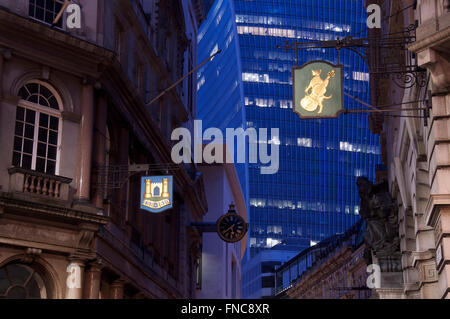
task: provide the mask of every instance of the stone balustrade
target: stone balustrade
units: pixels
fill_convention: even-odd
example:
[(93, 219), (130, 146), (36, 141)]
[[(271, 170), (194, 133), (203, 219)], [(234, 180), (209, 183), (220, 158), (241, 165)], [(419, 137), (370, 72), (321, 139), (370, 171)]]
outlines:
[(9, 168), (10, 180), (9, 191), (15, 193), (20, 193), (36, 195), (53, 199), (68, 200), (69, 194), (69, 184), (71, 183), (72, 179), (60, 176), (52, 175), (47, 174), (27, 169), (17, 167)]

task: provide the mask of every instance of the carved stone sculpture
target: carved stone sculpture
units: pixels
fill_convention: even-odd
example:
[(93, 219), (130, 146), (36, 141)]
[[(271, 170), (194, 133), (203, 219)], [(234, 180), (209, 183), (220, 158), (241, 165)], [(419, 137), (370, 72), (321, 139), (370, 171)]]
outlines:
[(398, 209), (395, 201), (390, 195), (386, 182), (375, 185), (365, 177), (359, 177), (357, 180), (358, 191), (361, 199), (360, 210), (360, 214), (366, 223), (366, 230), (364, 236), (366, 247), (364, 255), (367, 264), (373, 264), (372, 258), (374, 255), (381, 264), (382, 270), (387, 271), (397, 271), (400, 266), (399, 260), (400, 242), (398, 234)]

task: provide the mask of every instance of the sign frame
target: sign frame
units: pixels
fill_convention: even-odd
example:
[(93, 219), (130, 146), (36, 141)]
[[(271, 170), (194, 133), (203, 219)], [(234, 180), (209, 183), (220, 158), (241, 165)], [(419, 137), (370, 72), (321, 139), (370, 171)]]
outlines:
[[(291, 72), (292, 76), (293, 104), (293, 111), (302, 119), (330, 119), (337, 118), (345, 111), (344, 106), (344, 90), (343, 86), (344, 82), (344, 66), (341, 64), (333, 64), (327, 61), (323, 60), (314, 60), (305, 63), (301, 66), (296, 65), (292, 67)], [(296, 102), (295, 104), (297, 98), (295, 92), (296, 91), (295, 72), (297, 70), (302, 69), (308, 65), (315, 63), (320, 63), (318, 62), (327, 64), (333, 68), (339, 68), (341, 72), (340, 80), (341, 82), (340, 88), (341, 90), (341, 109), (333, 115), (327, 115), (323, 116), (319, 115), (305, 116), (296, 110)]]

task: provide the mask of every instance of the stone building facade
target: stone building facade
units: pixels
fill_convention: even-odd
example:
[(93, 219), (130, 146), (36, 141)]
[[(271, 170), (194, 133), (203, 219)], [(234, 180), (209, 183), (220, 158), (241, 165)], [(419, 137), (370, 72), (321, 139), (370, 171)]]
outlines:
[[(241, 263), (246, 249), (247, 235), (239, 242), (232, 243), (228, 243), (222, 240), (215, 231), (203, 232), (201, 279), (201, 289), (199, 289), (196, 296), (197, 298), (230, 299), (241, 299), (242, 278)], [(205, 191), (208, 204), (208, 213), (205, 215), (204, 222), (214, 224), (225, 213), (231, 208), (229, 204), (234, 204), (235, 211), (239, 215), (248, 223), (246, 204), (234, 164), (226, 163), (221, 164), (207, 164), (199, 165), (199, 169), (203, 175), (206, 187)]]
[[(450, 109), (450, 2), (446, 0), (419, 0), (417, 1), (368, 1), (380, 4), (383, 9), (383, 17), (382, 29), (372, 34), (401, 34), (411, 25), (415, 37), (407, 46), (408, 52), (397, 56), (403, 60), (404, 66), (410, 65), (421, 68), (419, 73), (403, 72), (402, 85), (398, 85), (399, 77), (393, 76), (373, 81), (372, 104), (380, 108), (402, 108), (406, 110), (373, 115), (369, 118), (373, 132), (379, 134), (382, 148), (382, 158), (387, 168), (387, 178), (392, 196), (397, 199), (399, 210), (398, 216), (403, 284), (396, 287), (378, 289), (376, 293), (379, 298), (450, 298)], [(379, 58), (386, 59), (387, 52)]]
[[(207, 206), (202, 177), (193, 166), (171, 166), (171, 132), (174, 127), (189, 126), (195, 112), (195, 77), (191, 76), (152, 105), (144, 104), (196, 65), (196, 39), (198, 26), (205, 17), (202, 1), (154, 0), (84, 0), (72, 1), (81, 7), (81, 28), (70, 29), (67, 25), (68, 14), (64, 14), (56, 26), (50, 25), (64, 2), (59, 0), (0, 0), (0, 189), (0, 297), (21, 298), (178, 298), (194, 296), (200, 255), (201, 233), (189, 226), (192, 221), (200, 222), (207, 211)], [(161, 214), (145, 213), (139, 209), (140, 179), (146, 172), (128, 173), (129, 164), (151, 164), (150, 175), (173, 175), (173, 208)]]
[(284, 264), (276, 270), (276, 294), (277, 298), (300, 299), (366, 299), (372, 297), (372, 290), (367, 287), (367, 265), (364, 259), (365, 244), (363, 242), (364, 223), (360, 221), (350, 228), (346, 233), (333, 236), (304, 251)]

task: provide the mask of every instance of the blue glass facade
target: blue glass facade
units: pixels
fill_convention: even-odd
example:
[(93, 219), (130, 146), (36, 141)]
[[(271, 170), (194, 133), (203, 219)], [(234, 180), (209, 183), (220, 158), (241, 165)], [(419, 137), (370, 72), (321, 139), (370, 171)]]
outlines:
[[(222, 16), (220, 23), (235, 23), (239, 51), (234, 55), (240, 59), (240, 64), (230, 60), (222, 65), (214, 59), (207, 67), (212, 70), (217, 69), (224, 73), (240, 68), (239, 80), (243, 88), (242, 98), (244, 107), (245, 126), (257, 128), (280, 128), (280, 162), (278, 174), (260, 175), (259, 164), (248, 164), (248, 192), (250, 211), (249, 250), (251, 258), (262, 250), (273, 247), (286, 239), (295, 239), (301, 250), (336, 233), (342, 233), (359, 219), (359, 198), (355, 182), (357, 177), (363, 175), (373, 180), (380, 153), (377, 137), (369, 132), (367, 115), (342, 115), (337, 119), (302, 120), (292, 111), (292, 88), (291, 69), (294, 65), (294, 53), (276, 48), (286, 41), (303, 41), (332, 40), (354, 34), (364, 38), (368, 34), (360, 31), (366, 28), (367, 14), (362, 0), (233, 0), (216, 0), (208, 16), (208, 21), (223, 7), (230, 8), (233, 22), (224, 22)], [(368, 69), (363, 60), (355, 53), (348, 50), (340, 50), (340, 62), (344, 67), (344, 91), (364, 101), (369, 102), (369, 80)], [(229, 77), (212, 78), (206, 77), (198, 96), (199, 118), (218, 106), (202, 94), (202, 89), (220, 97), (228, 96), (233, 89)], [(337, 63), (337, 52), (332, 49), (311, 49), (299, 51), (299, 65), (314, 60), (325, 60), (333, 64)], [(223, 31), (212, 22), (201, 26), (199, 40), (199, 52), (208, 45), (210, 50), (218, 42), (207, 39), (206, 34), (215, 33), (217, 37), (226, 37)], [(344, 97), (344, 107), (349, 109), (362, 108), (358, 103)], [(221, 127), (223, 116), (211, 118), (211, 126)], [(220, 107), (233, 112), (237, 99)]]
[[(202, 120), (203, 130), (213, 126), (222, 130), (224, 138), (226, 133), (226, 128), (241, 128), (246, 130), (245, 113), (241, 72), (240, 54), (233, 2), (228, 0), (218, 0), (212, 6), (200, 29), (198, 37), (198, 61), (203, 61), (219, 49), (223, 51), (198, 71), (197, 78), (197, 97), (198, 101), (197, 114), (197, 119)], [(236, 163), (235, 165), (240, 181), (244, 197), (248, 204), (248, 163)]]

